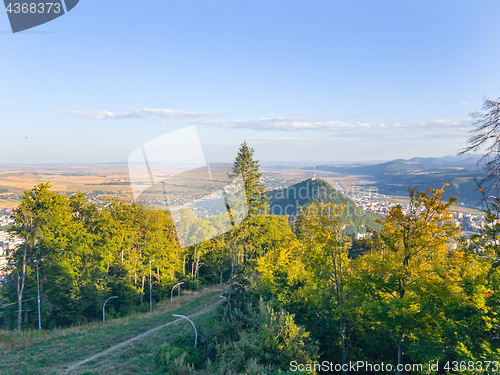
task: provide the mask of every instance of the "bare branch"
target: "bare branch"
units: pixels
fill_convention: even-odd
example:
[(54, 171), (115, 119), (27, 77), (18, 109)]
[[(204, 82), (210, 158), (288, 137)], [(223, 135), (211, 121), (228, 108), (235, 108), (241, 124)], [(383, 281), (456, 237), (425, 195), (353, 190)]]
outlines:
[(459, 152), (460, 156), (468, 153), (477, 151), (484, 147), (485, 151), (485, 155), (480, 159), (478, 163), (484, 163), (484, 168), (487, 176), (479, 183), (479, 188), (486, 191), (491, 189), (500, 183), (500, 98), (495, 101), (483, 98), (484, 102), (482, 108), (482, 112), (471, 113), (471, 117), (476, 120), (472, 124), (476, 127), (470, 131), (471, 135), (467, 142), (467, 146)]

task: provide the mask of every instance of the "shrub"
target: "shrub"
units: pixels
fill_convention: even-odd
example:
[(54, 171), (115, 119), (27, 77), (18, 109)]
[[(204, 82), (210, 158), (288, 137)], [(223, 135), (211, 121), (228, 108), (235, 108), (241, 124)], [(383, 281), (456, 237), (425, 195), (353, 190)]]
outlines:
[(270, 305), (261, 300), (257, 306), (251, 309), (249, 315), (237, 310), (233, 313), (231, 321), (222, 322), (214, 319), (205, 327), (200, 330), (198, 347), (194, 348), (191, 335), (182, 336), (171, 344), (160, 349), (156, 356), (156, 363), (165, 373), (175, 375), (199, 375), (208, 373), (216, 375), (240, 375), (285, 374), (290, 367), (290, 362), (294, 360), (300, 363), (314, 363), (317, 358), (317, 346), (310, 341), (309, 334), (303, 328), (295, 324), (293, 315), (283, 310), (276, 310)]

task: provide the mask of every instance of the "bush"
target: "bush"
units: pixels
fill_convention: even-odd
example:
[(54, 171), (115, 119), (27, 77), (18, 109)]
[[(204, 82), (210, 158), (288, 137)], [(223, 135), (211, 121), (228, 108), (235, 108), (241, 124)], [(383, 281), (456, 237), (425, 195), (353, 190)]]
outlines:
[(249, 315), (236, 310), (233, 314), (231, 321), (224, 322), (212, 320), (207, 327), (200, 330), (198, 347), (194, 348), (192, 335), (182, 336), (171, 344), (160, 349), (156, 356), (156, 362), (159, 368), (168, 374), (177, 375), (198, 375), (210, 373), (216, 375), (237, 375), (284, 374), (289, 370), (290, 362), (294, 360), (300, 363), (314, 363), (317, 358), (317, 347), (311, 341), (307, 332), (295, 323), (292, 315), (283, 310), (276, 311), (270, 304), (266, 304), (261, 300), (257, 306), (251, 309)]

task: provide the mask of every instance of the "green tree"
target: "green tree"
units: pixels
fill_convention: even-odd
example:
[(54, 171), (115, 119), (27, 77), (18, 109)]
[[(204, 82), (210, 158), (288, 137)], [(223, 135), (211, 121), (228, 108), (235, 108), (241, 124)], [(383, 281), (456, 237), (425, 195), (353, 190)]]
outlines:
[(281, 307), (295, 314), (316, 339), (320, 339), (322, 355), (332, 361), (339, 352), (339, 362), (346, 364), (347, 360), (348, 345), (349, 311), (353, 300), (349, 284), (351, 269), (348, 253), (350, 243), (348, 238), (342, 235), (342, 229), (345, 224), (341, 219), (345, 206), (337, 206), (331, 203), (326, 204), (314, 202), (309, 206), (301, 211), (295, 223), (297, 238), (286, 243), (284, 242), (260, 259), (258, 269), (260, 274), (258, 291), (267, 298), (277, 301)]
[(397, 365), (403, 364), (405, 340), (414, 340), (416, 332), (426, 332), (430, 335), (426, 338), (431, 340), (440, 304), (446, 304), (452, 296), (457, 296), (457, 264), (464, 264), (463, 253), (455, 248), (458, 243), (459, 229), (452, 220), (449, 209), (456, 199), (452, 197), (446, 204), (441, 202), (443, 189), (419, 192), (409, 188), (410, 202), (406, 211), (399, 205), (393, 208), (383, 223), (383, 229), (380, 235), (382, 241), (381, 246), (360, 256), (355, 260), (356, 270), (353, 274), (357, 288), (359, 298), (359, 305), (363, 307), (364, 314), (370, 316), (374, 325), (387, 332), (397, 347)]
[(259, 213), (267, 213), (269, 206), (269, 199), (265, 193), (264, 184), (260, 181), (262, 174), (259, 169), (260, 167), (258, 161), (254, 160), (254, 150), (248, 146), (246, 142), (243, 142), (233, 163), (233, 170), (231, 174), (229, 174), (229, 178), (234, 180), (240, 176), (242, 178), (247, 198), (247, 203), (250, 217)]
[(40, 241), (44, 239), (45, 233), (44, 233), (53, 212), (53, 201), (56, 194), (48, 191), (51, 186), (49, 182), (39, 185), (29, 191), (25, 192), (22, 198), (22, 202), (15, 211), (13, 218), (15, 223), (10, 230), (12, 234), (22, 239), (23, 243), (15, 250), (13, 255), (14, 265), (14, 271), (17, 276), (17, 330), (21, 331), (22, 311), (22, 303), (27, 271), (27, 262), (29, 257), (36, 256), (36, 247)]
[[(298, 220), (301, 225), (305, 242), (304, 257), (306, 268), (311, 273), (311, 281), (316, 285), (315, 297), (319, 308), (329, 315), (333, 320), (338, 322), (338, 329), (340, 340), (341, 361), (344, 366), (347, 362), (346, 315), (346, 310), (348, 289), (347, 282), (350, 271), (350, 261), (348, 257), (350, 242), (348, 238), (342, 235), (343, 225), (341, 221), (341, 216), (346, 206), (338, 206), (331, 203), (325, 204), (314, 201), (311, 206), (301, 213), (302, 218)], [(343, 366), (342, 374), (346, 373)]]
[[(341, 359), (344, 366), (347, 362), (346, 323), (345, 313), (347, 295), (347, 279), (350, 269), (348, 254), (350, 244), (347, 237), (342, 236), (342, 226), (338, 217), (343, 213), (345, 207), (340, 207), (330, 204), (315, 204), (313, 207), (313, 223), (312, 228), (315, 233), (315, 240), (318, 245), (315, 252), (311, 252), (312, 258), (310, 264), (314, 271), (314, 273), (319, 279), (327, 284), (325, 289), (330, 289), (330, 285), (333, 285), (334, 304), (336, 309), (335, 316), (338, 320), (341, 343)], [(347, 373), (346, 372), (343, 365), (343, 374)]]
[(228, 289), (228, 297), (225, 314), (226, 318), (234, 295), (233, 286), (238, 285), (241, 293), (240, 298), (243, 301), (246, 297), (246, 291), (253, 289), (256, 285), (255, 281), (258, 277), (258, 271), (257, 271), (259, 259), (276, 248), (290, 242), (293, 238), (293, 234), (286, 218), (272, 215), (260, 215), (247, 218), (241, 225), (235, 228), (227, 234), (227, 241), (231, 261), (230, 266), (230, 275)]
[[(486, 270), (481, 273), (476, 272), (476, 275), (485, 274), (483, 282), (478, 284), (477, 290), (481, 288), (482, 295), (475, 299), (485, 303), (481, 306), (482, 318), (485, 324), (487, 332), (484, 338), (495, 337), (500, 337), (500, 318), (498, 312), (498, 307), (500, 304), (500, 269), (499, 265), (500, 257), (500, 197), (493, 197), (485, 200), (486, 206), (484, 211), (486, 215), (486, 225), (477, 233), (472, 234), (469, 239), (468, 244), (465, 244), (473, 257), (474, 261), (482, 263)], [(469, 285), (475, 285), (470, 282)]]
[[(79, 192), (71, 196), (49, 192), (50, 184), (42, 184), (26, 192), (15, 214), (16, 225), (12, 226), (12, 234), (22, 238), (25, 242), (14, 251), (8, 291), (3, 298), (10, 301), (18, 299), (18, 328), (21, 323), (22, 301), (37, 296), (34, 286), (34, 265), (30, 260), (44, 258), (40, 266), (40, 279), (43, 325), (53, 327), (99, 319), (102, 302), (113, 293), (124, 295), (120, 303), (112, 303), (119, 309), (118, 313), (128, 311), (136, 302), (137, 294), (147, 294), (146, 281), (149, 274), (149, 261), (155, 259), (152, 276), (159, 283), (166, 285), (174, 280), (176, 271), (180, 271), (179, 247), (176, 240), (172, 221), (166, 212), (114, 200), (104, 207), (99, 208)], [(30, 309), (36, 310), (35, 302), (27, 302)]]

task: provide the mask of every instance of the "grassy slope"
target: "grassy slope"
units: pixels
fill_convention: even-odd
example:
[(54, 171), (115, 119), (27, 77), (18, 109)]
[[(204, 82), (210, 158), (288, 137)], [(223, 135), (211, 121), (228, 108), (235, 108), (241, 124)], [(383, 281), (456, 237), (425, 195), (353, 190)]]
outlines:
[[(160, 303), (152, 314), (140, 314), (103, 323), (94, 323), (79, 327), (43, 332), (26, 332), (21, 336), (14, 332), (0, 331), (0, 371), (1, 375), (12, 374), (63, 374), (71, 364), (94, 355), (146, 331), (174, 320), (173, 313), (187, 315), (194, 313), (220, 300), (221, 288), (212, 287), (200, 292), (182, 296), (171, 307), (169, 300)], [(160, 346), (177, 335), (193, 329), (188, 322), (180, 322), (156, 331), (151, 334), (115, 351), (108, 355), (86, 363), (74, 370), (70, 374), (156, 374), (154, 363), (154, 355)], [(195, 323), (206, 320), (210, 313), (193, 317)]]

